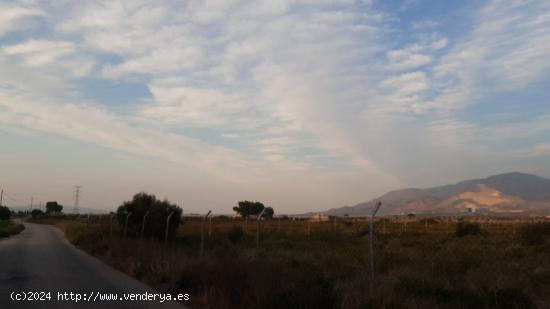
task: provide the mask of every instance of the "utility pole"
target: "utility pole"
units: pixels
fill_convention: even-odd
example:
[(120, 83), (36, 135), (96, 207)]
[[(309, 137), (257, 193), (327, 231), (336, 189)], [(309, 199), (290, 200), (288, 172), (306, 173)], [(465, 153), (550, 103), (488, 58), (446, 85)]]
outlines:
[(76, 187), (75, 185), (75, 200), (73, 212), (76, 214), (79, 214), (79, 198), (80, 190), (81, 186), (77, 185)]

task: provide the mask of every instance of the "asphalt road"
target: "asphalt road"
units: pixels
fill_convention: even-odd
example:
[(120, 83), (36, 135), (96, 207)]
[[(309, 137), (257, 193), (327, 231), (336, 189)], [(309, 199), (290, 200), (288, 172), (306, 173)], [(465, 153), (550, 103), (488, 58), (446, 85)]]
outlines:
[[(25, 223), (26, 229), (20, 234), (0, 241), (0, 308), (144, 308), (186, 308), (173, 301), (162, 303), (158, 301), (133, 301), (129, 300), (101, 301), (98, 293), (118, 294), (119, 299), (124, 297), (124, 293), (137, 293), (142, 297), (148, 293), (159, 293), (150, 287), (112, 268), (72, 246), (64, 237), (61, 231), (50, 226)], [(18, 296), (14, 293), (26, 293), (28, 297), (30, 292), (46, 292), (42, 295), (35, 293), (30, 295), (44, 299), (49, 291), (51, 300), (37, 301), (15, 301), (10, 298)], [(58, 292), (62, 293), (67, 292), (67, 298), (71, 297), (69, 293), (73, 292), (73, 300), (58, 300)], [(95, 298), (97, 301), (85, 300), (75, 301), (79, 292), (81, 298)]]

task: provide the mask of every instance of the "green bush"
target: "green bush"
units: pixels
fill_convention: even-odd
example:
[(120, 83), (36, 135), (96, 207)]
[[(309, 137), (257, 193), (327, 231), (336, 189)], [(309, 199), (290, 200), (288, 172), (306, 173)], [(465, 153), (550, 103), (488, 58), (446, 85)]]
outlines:
[(10, 237), (8, 236), (18, 234), (25, 229), (24, 225), (20, 224), (14, 224), (13, 222), (4, 220), (0, 220), (0, 238)]
[(173, 212), (168, 229), (168, 238), (173, 239), (181, 222), (182, 209), (176, 205), (171, 203), (167, 200), (159, 200), (153, 195), (142, 192), (135, 195), (131, 201), (124, 202), (117, 210), (117, 216), (120, 226), (124, 226), (128, 214), (132, 214), (128, 218), (128, 236), (138, 237), (140, 234), (145, 214), (148, 213), (145, 223), (144, 235), (146, 238), (151, 237), (161, 240), (165, 238), (166, 224), (168, 215)]
[(45, 214), (44, 213), (42, 210), (38, 209), (33, 209), (31, 212), (31, 216), (34, 217), (40, 216)]
[(544, 243), (548, 239), (550, 239), (550, 223), (536, 223), (534, 224), (530, 224), (522, 227), (519, 234), (521, 243), (525, 245), (540, 245)]
[(468, 235), (480, 235), (481, 233), (481, 228), (479, 223), (468, 222), (466, 221), (462, 221), (457, 224), (455, 234), (458, 237), (462, 237)]
[(9, 208), (4, 206), (0, 206), (0, 220), (9, 220), (11, 216), (11, 212)]

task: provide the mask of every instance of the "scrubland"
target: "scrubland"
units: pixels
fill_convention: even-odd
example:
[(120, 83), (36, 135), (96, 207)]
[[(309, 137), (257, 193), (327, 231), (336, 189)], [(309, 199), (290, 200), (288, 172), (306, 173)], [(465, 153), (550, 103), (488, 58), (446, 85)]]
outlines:
[(122, 235), (121, 226), (107, 217), (94, 216), (90, 217), (58, 216), (31, 219), (36, 222), (52, 224), (62, 229), (72, 243), (109, 264), (151, 285), (161, 291), (190, 293), (191, 301), (187, 305), (194, 308), (550, 308), (550, 223), (543, 220), (504, 218), (499, 219), (469, 218), (459, 222), (454, 218), (385, 218), (376, 220), (374, 243), (374, 281), (369, 264), (369, 235), (368, 222), (342, 218), (328, 222), (312, 222), (281, 219), (261, 221), (259, 247), (256, 247), (257, 222), (225, 217), (214, 217), (211, 223), (204, 222), (204, 256), (200, 256), (202, 222), (200, 218), (184, 218), (175, 238), (165, 244), (156, 240), (140, 239), (138, 231), (129, 231), (127, 240)]
[(9, 237), (9, 236), (18, 234), (22, 231), (24, 230), (24, 226), (22, 224), (16, 223), (10, 220), (0, 220), (0, 238), (4, 238)]

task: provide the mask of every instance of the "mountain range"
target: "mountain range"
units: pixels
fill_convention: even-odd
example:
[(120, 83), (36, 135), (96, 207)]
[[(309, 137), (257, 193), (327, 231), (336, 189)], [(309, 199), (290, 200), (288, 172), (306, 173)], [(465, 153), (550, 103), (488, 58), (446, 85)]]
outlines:
[(455, 184), (423, 189), (409, 188), (389, 192), (373, 200), (355, 205), (335, 208), (319, 213), (320, 214), (342, 216), (365, 216), (370, 215), (374, 206), (378, 201), (383, 202), (379, 214), (384, 215), (419, 214), (446, 214), (469, 213), (504, 214), (532, 214), (545, 215), (550, 214), (550, 180), (548, 179), (529, 174), (514, 172), (491, 176), (483, 179), (475, 179), (463, 181)]

